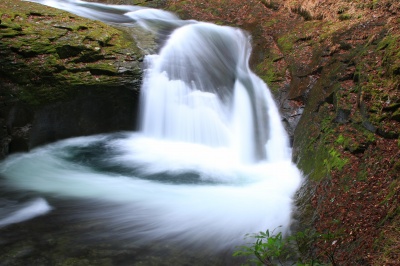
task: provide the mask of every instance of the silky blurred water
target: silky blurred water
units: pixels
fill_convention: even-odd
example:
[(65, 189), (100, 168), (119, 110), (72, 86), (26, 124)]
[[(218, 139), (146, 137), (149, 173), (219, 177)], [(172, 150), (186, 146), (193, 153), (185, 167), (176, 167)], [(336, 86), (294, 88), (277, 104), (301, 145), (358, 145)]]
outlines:
[[(182, 21), (173, 14), (153, 9), (98, 4), (79, 1), (37, 0), (37, 2), (63, 9), (87, 17), (127, 26), (137, 23), (156, 33), (156, 25), (165, 23), (174, 28), (158, 54), (146, 56), (146, 71), (141, 91), (140, 132), (126, 132), (69, 139), (35, 149), (28, 153), (12, 155), (0, 163), (0, 182), (2, 194), (0, 217), (0, 243), (6, 251), (0, 258), (14, 264), (30, 261), (52, 265), (59, 262), (77, 262), (95, 265), (231, 265), (238, 263), (230, 259), (235, 246), (245, 244), (244, 234), (277, 229), (287, 231), (291, 223), (292, 199), (301, 181), (301, 174), (291, 160), (291, 154), (287, 136), (280, 121), (279, 113), (266, 84), (249, 69), (248, 62), (251, 51), (250, 37), (239, 29), (192, 21)], [(21, 255), (12, 257), (13, 252)]]

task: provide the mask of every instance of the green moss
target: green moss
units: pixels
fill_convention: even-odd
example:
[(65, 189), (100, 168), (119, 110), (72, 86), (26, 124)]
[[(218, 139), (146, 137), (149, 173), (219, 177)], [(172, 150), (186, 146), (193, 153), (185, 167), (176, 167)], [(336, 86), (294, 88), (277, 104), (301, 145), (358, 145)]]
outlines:
[[(0, 3), (0, 36), (1, 40), (0, 47), (2, 54), (0, 58), (0, 73), (22, 88), (15, 95), (28, 104), (35, 105), (63, 100), (75, 95), (78, 89), (91, 88), (107, 88), (119, 86), (129, 82), (125, 75), (139, 75), (141, 71), (137, 60), (144, 56), (127, 33), (102, 23), (82, 18), (59, 10), (28, 2), (18, 2), (18, 8), (15, 12), (14, 2), (10, 0), (5, 0)], [(123, 67), (124, 71), (119, 73), (119, 66)], [(125, 62), (125, 58), (129, 60), (129, 64)]]
[(280, 81), (284, 78), (283, 77), (282, 73), (278, 72), (276, 67), (274, 67), (273, 63), (274, 62), (269, 59), (268, 58), (262, 62), (258, 65), (256, 67), (255, 71), (268, 85), (273, 92), (278, 91), (278, 86), (274, 83)]
[(353, 17), (349, 14), (340, 14), (338, 18), (342, 21), (351, 19)]
[(389, 34), (379, 42), (376, 49), (378, 51), (384, 51), (383, 63), (386, 68), (387, 72), (387, 76), (388, 75), (392, 77), (400, 74), (400, 35), (393, 35)]
[(337, 170), (341, 171), (346, 164), (348, 163), (348, 159), (346, 159), (342, 158), (340, 152), (333, 148), (332, 148), (328, 151), (329, 155), (328, 158), (324, 159), (324, 164), (327, 168), (327, 172), (331, 172), (333, 170)]
[(346, 143), (347, 141), (347, 140), (341, 133), (336, 140), (335, 142), (340, 145), (342, 145)]
[(279, 47), (283, 53), (288, 54), (292, 51), (294, 42), (294, 36), (288, 35), (286, 36), (285, 36), (278, 38), (277, 43)]
[[(333, 119), (328, 116), (321, 121), (316, 117), (314, 117), (313, 123), (306, 125), (307, 129), (302, 130), (304, 124), (301, 120), (296, 131), (297, 140), (295, 138), (296, 146), (301, 147), (302, 151), (298, 161), (299, 168), (312, 180), (317, 181), (329, 175), (330, 165), (331, 156), (329, 152), (330, 146), (327, 142), (328, 135), (332, 133)], [(303, 131), (300, 134), (299, 131)]]
[(267, 27), (271, 27), (280, 22), (279, 21), (279, 20), (275, 18), (270, 20), (269, 20), (264, 23), (264, 26)]
[[(374, 41), (370, 41), (364, 46), (363, 51), (359, 53), (360, 63), (356, 66), (355, 80), (359, 83), (359, 90), (362, 96), (361, 111), (363, 117), (363, 121), (371, 124), (378, 130), (379, 134), (387, 138), (396, 138), (400, 134), (400, 130), (393, 121), (400, 121), (400, 115), (395, 113), (397, 109), (387, 103), (396, 104), (400, 100), (398, 96), (395, 92), (400, 80), (399, 70), (400, 58), (399, 54), (400, 44), (400, 36), (389, 33), (381, 37), (375, 37)], [(370, 56), (372, 53), (377, 56), (373, 57)]]

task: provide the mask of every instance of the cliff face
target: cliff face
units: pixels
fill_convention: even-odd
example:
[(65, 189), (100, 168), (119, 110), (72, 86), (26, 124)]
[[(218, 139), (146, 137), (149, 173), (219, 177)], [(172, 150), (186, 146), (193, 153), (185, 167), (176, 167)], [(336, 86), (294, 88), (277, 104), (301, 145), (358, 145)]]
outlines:
[(322, 261), (329, 261), (342, 265), (393, 265), (400, 260), (398, 249), (400, 241), (400, 218), (399, 214), (400, 188), (399, 178), (400, 168), (400, 121), (399, 117), (400, 107), (400, 4), (396, 1), (290, 1), (249, 0), (245, 4), (241, 1), (183, 1), (168, 0), (168, 8), (179, 13), (183, 17), (210, 21), (220, 24), (238, 26), (250, 32), (253, 38), (252, 69), (266, 81), (275, 95), (282, 112), (282, 119), (293, 139), (293, 159), (307, 178), (297, 200), (299, 229), (311, 229), (330, 238), (315, 241), (309, 248), (311, 255)]
[(5, 0), (0, 3), (0, 93), (1, 100), (0, 115), (0, 158), (12, 152), (25, 151), (44, 143), (68, 137), (121, 130), (132, 130), (135, 126), (136, 104), (142, 71), (140, 67), (143, 57), (143, 53), (127, 33), (116, 29), (102, 23), (81, 18), (68, 13), (36, 4), (20, 1)]
[[(340, 26), (320, 46), (328, 56), (322, 56), (316, 82), (305, 99), (305, 108), (304, 113), (295, 132), (294, 157), (301, 169), (307, 174), (309, 179), (308, 190), (312, 187), (315, 191), (310, 206), (314, 211), (315, 216), (310, 222), (320, 232), (333, 234), (335, 238), (327, 242), (320, 241), (317, 246), (321, 251), (333, 254), (338, 263), (361, 265), (394, 263), (400, 259), (395, 247), (399, 241), (399, 182), (399, 143), (400, 124), (397, 115), (400, 98), (400, 77), (397, 69), (399, 65), (399, 21), (395, 19), (400, 10), (382, 3), (382, 6), (370, 7), (363, 11), (372, 13), (356, 19), (347, 19), (334, 22), (331, 27)], [(396, 234), (387, 234), (394, 229)]]

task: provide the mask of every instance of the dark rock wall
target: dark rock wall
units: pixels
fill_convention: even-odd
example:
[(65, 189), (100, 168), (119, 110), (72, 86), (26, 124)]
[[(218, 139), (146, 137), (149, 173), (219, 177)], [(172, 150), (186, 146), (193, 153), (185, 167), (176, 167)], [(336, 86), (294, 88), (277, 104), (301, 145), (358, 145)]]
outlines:
[(130, 34), (137, 32), (137, 40), (143, 40), (140, 45), (148, 50), (152, 49), (152, 36), (131, 28), (129, 33), (109, 26), (103, 23), (85, 19), (62, 11), (29, 2), (5, 0), (0, 3), (0, 158), (4, 158), (8, 153), (27, 151), (39, 145), (70, 137), (125, 130), (134, 130), (136, 126), (137, 107), (142, 73), (142, 63), (144, 52), (138, 48)]
[(138, 102), (139, 98), (138, 91), (118, 88), (103, 90), (92, 90), (79, 92), (72, 98), (63, 102), (59, 101), (38, 106), (34, 106), (18, 101), (10, 103), (5, 103), (7, 106), (2, 108), (0, 123), (0, 135), (1, 139), (0, 148), (0, 158), (4, 158), (7, 154), (16, 152), (27, 151), (37, 146), (65, 138), (118, 131), (131, 131), (136, 129), (137, 124)]
[(138, 98), (135, 92), (122, 89), (116, 89), (111, 91), (101, 93), (95, 92), (84, 93), (71, 101), (52, 104), (38, 110), (34, 114), (29, 135), (28, 149), (42, 144), (57, 140), (71, 137), (80, 136), (124, 130), (134, 130), (136, 125), (137, 103)]

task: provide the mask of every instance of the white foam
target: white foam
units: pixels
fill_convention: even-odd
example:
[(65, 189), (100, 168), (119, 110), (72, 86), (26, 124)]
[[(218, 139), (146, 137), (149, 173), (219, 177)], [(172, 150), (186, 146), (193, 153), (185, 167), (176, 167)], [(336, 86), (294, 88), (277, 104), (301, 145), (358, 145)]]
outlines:
[[(113, 151), (117, 151), (117, 155), (106, 157), (109, 163), (137, 170), (138, 175), (130, 175), (101, 172), (63, 159), (59, 155), (66, 154), (83, 143), (89, 145), (97, 141), (104, 141), (103, 135), (98, 138), (90, 137), (84, 142), (84, 138), (72, 139), (36, 150), (24, 156), (13, 157), (1, 166), (2, 174), (8, 178), (8, 185), (18, 189), (31, 190), (48, 195), (55, 195), (62, 198), (88, 199), (97, 202), (92, 212), (79, 214), (100, 221), (111, 228), (115, 237), (129, 237), (133, 240), (139, 237), (146, 242), (163, 237), (183, 243), (206, 243), (209, 239), (213, 239), (211, 246), (221, 248), (240, 242), (245, 234), (280, 227), (287, 228), (290, 222), (293, 195), (301, 180), (300, 173), (290, 161), (268, 162), (264, 161), (256, 164), (242, 164), (225, 151), (220, 149), (197, 144), (168, 142), (150, 138), (134, 133), (130, 137), (107, 142)], [(201, 182), (196, 184), (175, 182), (172, 180), (150, 180), (139, 178), (143, 174), (179, 175), (187, 171), (196, 172)], [(108, 208), (107, 204), (117, 204), (118, 207)]]
[(37, 198), (25, 203), (20, 204), (16, 206), (11, 206), (17, 209), (7, 214), (7, 217), (0, 219), (0, 227), (4, 227), (8, 225), (22, 222), (36, 217), (48, 213), (52, 208), (47, 202), (47, 201), (42, 198)]
[[(242, 239), (245, 234), (268, 229), (273, 230), (281, 225), (283, 231), (289, 226), (292, 208), (292, 198), (301, 181), (301, 175), (295, 165), (291, 163), (288, 139), (280, 119), (279, 113), (266, 84), (249, 69), (251, 48), (248, 34), (239, 29), (192, 21), (181, 21), (173, 14), (159, 10), (91, 3), (75, 0), (62, 1), (50, 0), (31, 0), (36, 2), (67, 10), (79, 15), (110, 22), (132, 23), (136, 22), (147, 28), (159, 25), (166, 25), (174, 30), (158, 55), (146, 56), (148, 66), (141, 91), (141, 132), (124, 138), (110, 139), (106, 136), (85, 137), (64, 141), (35, 150), (28, 154), (11, 157), (0, 165), (1, 172), (10, 187), (64, 198), (89, 199), (94, 205), (90, 212), (77, 214), (95, 220), (112, 229), (108, 237), (127, 237), (149, 241), (161, 238), (176, 239), (182, 244), (202, 243), (206, 246), (217, 248), (230, 247)], [(98, 162), (105, 170), (82, 161), (69, 159), (83, 147), (88, 148), (98, 142), (107, 146), (108, 150), (101, 150), (103, 158)], [(17, 215), (15, 221), (27, 215)]]

